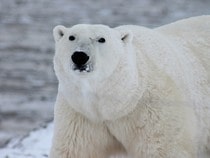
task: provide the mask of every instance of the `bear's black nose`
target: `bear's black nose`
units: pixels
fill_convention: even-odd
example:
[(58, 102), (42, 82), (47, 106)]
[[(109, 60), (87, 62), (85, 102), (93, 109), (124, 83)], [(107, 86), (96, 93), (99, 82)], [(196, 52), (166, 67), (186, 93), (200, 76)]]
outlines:
[(81, 51), (77, 51), (75, 52), (74, 52), (72, 56), (71, 57), (71, 58), (73, 62), (73, 63), (79, 67), (81, 67), (81, 66), (86, 64), (89, 59), (89, 56), (85, 53)]

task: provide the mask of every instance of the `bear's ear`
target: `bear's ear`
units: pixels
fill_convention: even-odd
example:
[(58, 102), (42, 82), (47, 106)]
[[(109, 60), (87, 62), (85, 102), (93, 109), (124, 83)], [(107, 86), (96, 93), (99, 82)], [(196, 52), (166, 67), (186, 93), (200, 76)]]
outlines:
[(55, 42), (58, 42), (64, 35), (66, 29), (67, 28), (61, 25), (59, 25), (57, 26), (53, 29), (53, 34)]
[(124, 31), (119, 33), (121, 33), (121, 39), (124, 43), (128, 43), (132, 42), (133, 38), (133, 33), (130, 31)]

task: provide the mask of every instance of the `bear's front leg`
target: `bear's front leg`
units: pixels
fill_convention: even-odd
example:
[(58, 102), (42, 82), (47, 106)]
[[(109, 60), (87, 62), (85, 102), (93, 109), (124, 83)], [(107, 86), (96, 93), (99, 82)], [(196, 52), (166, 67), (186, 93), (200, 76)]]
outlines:
[(190, 107), (179, 106), (169, 105), (153, 105), (144, 105), (146, 106), (139, 107), (132, 113), (114, 122), (109, 122), (108, 126), (111, 132), (124, 146), (128, 154), (133, 158), (197, 158), (196, 133), (196, 120), (193, 111)]
[(106, 158), (115, 151), (120, 150), (120, 146), (113, 137), (109, 135), (106, 127), (101, 123), (95, 123), (91, 122), (80, 114), (73, 111), (70, 106), (66, 104), (64, 100), (57, 98), (57, 101), (55, 109), (54, 132), (53, 143), (50, 154), (50, 158)]

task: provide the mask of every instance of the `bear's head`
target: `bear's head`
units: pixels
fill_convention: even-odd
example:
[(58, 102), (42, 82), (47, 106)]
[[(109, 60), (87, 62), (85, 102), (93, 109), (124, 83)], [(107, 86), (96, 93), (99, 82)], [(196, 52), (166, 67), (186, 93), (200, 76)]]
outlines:
[(80, 24), (69, 28), (60, 25), (55, 27), (53, 31), (54, 37), (56, 44), (56, 51), (54, 59), (54, 66), (56, 75), (59, 81), (59, 92), (62, 93), (76, 111), (80, 112), (90, 118), (95, 119), (101, 119), (105, 120), (115, 118), (128, 111), (128, 107), (125, 108), (131, 99), (133, 99), (133, 94), (138, 87), (138, 75), (136, 61), (136, 55), (133, 50), (132, 43), (133, 37), (132, 32), (114, 29), (104, 25), (96, 25)]
[(72, 78), (72, 75), (82, 77), (86, 77), (95, 76), (101, 81), (105, 79), (111, 75), (115, 70), (119, 64), (120, 60), (125, 53), (125, 46), (131, 42), (132, 38), (132, 34), (129, 32), (120, 32), (103, 25), (93, 25), (79, 24), (81, 25), (76, 25), (71, 28), (67, 28), (63, 26), (58, 26), (54, 28), (54, 38), (56, 42), (56, 53), (55, 64), (59, 64), (59, 68), (63, 68), (65, 74)]

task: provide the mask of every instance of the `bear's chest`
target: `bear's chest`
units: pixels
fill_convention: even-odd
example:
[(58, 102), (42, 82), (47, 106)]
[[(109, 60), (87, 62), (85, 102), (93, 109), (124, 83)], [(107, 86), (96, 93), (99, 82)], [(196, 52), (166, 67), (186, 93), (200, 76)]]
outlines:
[(135, 108), (141, 95), (141, 93), (139, 93), (138, 87), (133, 85), (120, 86), (120, 84), (114, 85), (116, 86), (111, 85), (107, 85), (99, 88), (95, 87), (94, 84), (91, 84), (87, 82), (82, 82), (76, 86), (72, 86), (71, 88), (65, 88), (65, 90), (64, 94), (67, 99), (70, 106), (76, 111), (87, 117), (89, 119), (93, 121), (102, 121), (116, 119), (125, 115), (131, 111)]

